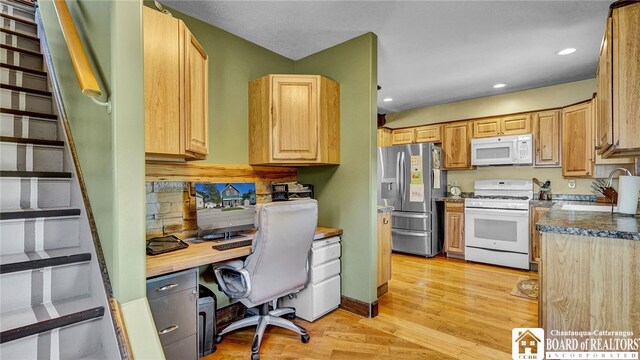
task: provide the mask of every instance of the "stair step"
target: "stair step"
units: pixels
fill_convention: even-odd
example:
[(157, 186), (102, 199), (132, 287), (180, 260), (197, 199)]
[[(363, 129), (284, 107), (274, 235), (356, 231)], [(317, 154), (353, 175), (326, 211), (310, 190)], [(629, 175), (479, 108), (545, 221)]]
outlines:
[[(85, 261), (40, 268), (7, 273), (0, 275), (0, 284), (5, 289), (11, 289), (10, 293), (0, 294), (0, 316), (4, 319), (5, 315), (24, 312), (36, 306), (51, 302), (60, 303), (71, 301), (76, 298), (92, 296), (93, 288), (91, 282), (96, 277), (92, 275), (92, 265), (89, 259)], [(71, 255), (82, 254), (84, 250), (79, 247), (74, 247), (47, 251), (41, 251), (10, 255), (3, 255), (8, 261), (28, 257), (36, 257), (57, 256), (61, 254)]]
[(16, 48), (25, 49), (30, 51), (39, 52), (40, 50), (40, 43), (38, 39), (6, 29), (0, 29), (0, 44), (11, 46)]
[(47, 251), (62, 248), (76, 247), (80, 245), (80, 238), (79, 234), (80, 224), (78, 215), (71, 216), (18, 219), (14, 219), (0, 220), (0, 238), (4, 240), (0, 242), (0, 252), (4, 255), (17, 254), (25, 252), (38, 251)]
[[(0, 344), (5, 343), (33, 335), (50, 331), (59, 328), (75, 324), (93, 319), (100, 318), (104, 315), (104, 306), (98, 306), (89, 309), (68, 313), (46, 320), (28, 324), (23, 326), (12, 328), (5, 330), (0, 333)], [(3, 325), (8, 322), (3, 316)], [(28, 314), (24, 314), (23, 316), (28, 316)], [(22, 315), (16, 315), (16, 317), (21, 316)]]
[(4, 2), (0, 2), (0, 13), (11, 16), (26, 20), (27, 21), (34, 22), (35, 18), (35, 14), (33, 9), (28, 10), (22, 7), (10, 4)]
[(5, 68), (18, 71), (26, 72), (37, 75), (45, 77), (47, 76), (47, 72), (40, 70), (28, 68), (10, 64), (4, 63), (0, 63), (0, 68)]
[(0, 178), (59, 178), (68, 179), (72, 178), (72, 174), (68, 172), (47, 172), (25, 171), (8, 171), (0, 170)]
[(0, 256), (0, 274), (5, 274), (28, 270), (33, 270), (48, 267), (65, 265), (89, 261), (91, 260), (91, 254), (84, 252), (80, 253), (70, 252), (66, 249), (52, 250), (46, 253), (42, 252), (32, 252), (20, 254), (4, 255)]
[(0, 113), (16, 115), (32, 117), (41, 118), (46, 119), (57, 120), (57, 115), (53, 114), (42, 113), (38, 113), (26, 111), (19, 110), (8, 108), (4, 108), (0, 107)]
[(5, 137), (17, 137), (46, 140), (57, 140), (58, 125), (56, 121), (51, 119), (46, 119), (34, 117), (6, 114), (2, 113), (0, 116), (0, 136)]
[(54, 209), (37, 210), (31, 209), (11, 209), (5, 210), (3, 209), (0, 213), (0, 220), (27, 219), (37, 218), (54, 217), (75, 216), (80, 215), (80, 209), (74, 208), (56, 208)]
[[(68, 207), (71, 205), (71, 184), (70, 177), (58, 176), (71, 173), (65, 173), (37, 172), (15, 171), (6, 172), (0, 170), (0, 189), (2, 189), (2, 196), (0, 199), (0, 208), (5, 209), (19, 208), (23, 209), (36, 208), (42, 209)], [(21, 177), (9, 175), (18, 175), (20, 174), (28, 174), (29, 176)], [(47, 177), (46, 174), (54, 174), (54, 177)], [(46, 176), (35, 176), (31, 174), (41, 174)]]
[(15, 109), (25, 111), (43, 113), (52, 113), (53, 109), (53, 100), (50, 93), (27, 89), (14, 87), (15, 86), (2, 84), (0, 87), (0, 106), (2, 107)]
[(0, 62), (11, 65), (19, 66), (31, 69), (42, 71), (43, 69), (43, 58), (41, 54), (37, 52), (2, 44), (0, 44)]
[[(73, 324), (50, 332), (42, 332), (37, 335), (26, 337), (9, 342), (0, 345), (0, 358), (5, 359), (53, 359), (76, 360), (84, 359), (91, 360), (111, 360), (120, 358), (115, 342), (105, 344), (105, 338), (109, 331), (113, 331), (108, 318), (100, 317)], [(111, 344), (111, 350), (106, 348)]]
[[(2, 86), (12, 90), (29, 92), (30, 91), (39, 91), (39, 94), (51, 96), (51, 94), (48, 90), (48, 83), (46, 75), (44, 76), (22, 71), (10, 69), (3, 66), (0, 70), (0, 83)], [(9, 88), (9, 86), (13, 87), (15, 88)]]
[(0, 3), (3, 3), (8, 4), (14, 6), (18, 6), (22, 7), (26, 9), (31, 9), (32, 12), (35, 12), (35, 2), (33, 1), (19, 0), (0, 0)]
[(8, 137), (3, 137), (0, 137), (0, 170), (13, 171), (33, 171), (62, 172), (64, 165), (64, 149), (62, 141), (42, 140), (28, 138)]
[(7, 14), (3, 12), (1, 14), (0, 12), (0, 16), (6, 19), (12, 20), (26, 24), (34, 26), (36, 26), (36, 24), (34, 20), (32, 19), (26, 19), (13, 15)]
[(12, 17), (0, 13), (0, 28), (2, 28), (33, 36), (37, 36), (37, 26), (32, 22), (25, 21), (21, 19)]
[(0, 84), (0, 89), (3, 89), (8, 90), (14, 92), (22, 92), (30, 94), (34, 94), (43, 96), (47, 97), (51, 97), (52, 95), (53, 94), (49, 91), (45, 90), (34, 89), (26, 87), (13, 84), (9, 84), (4, 83)]

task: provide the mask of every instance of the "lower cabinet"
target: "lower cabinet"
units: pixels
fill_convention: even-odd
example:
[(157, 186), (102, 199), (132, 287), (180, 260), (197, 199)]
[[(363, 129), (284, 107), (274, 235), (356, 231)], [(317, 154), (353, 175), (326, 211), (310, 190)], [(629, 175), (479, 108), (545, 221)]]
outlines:
[(190, 269), (184, 271), (158, 277), (147, 280), (147, 296), (158, 334), (161, 343), (167, 360), (180, 359), (198, 359), (198, 315), (197, 310), (198, 290), (198, 269)]
[(465, 248), (464, 241), (464, 203), (460, 202), (459, 203), (447, 202), (445, 204), (445, 249), (447, 256), (464, 257), (464, 252)]
[(377, 214), (378, 258), (378, 271), (377, 275), (378, 297), (387, 291), (380, 292), (380, 287), (387, 283), (391, 278), (391, 255), (392, 251), (391, 232), (391, 212), (383, 212)]
[(327, 239), (315, 240), (312, 245), (310, 259), (309, 280), (306, 287), (299, 292), (293, 295), (291, 299), (287, 297), (283, 298), (282, 303), (284, 307), (294, 307), (296, 310), (296, 316), (311, 322), (332, 311), (338, 308), (340, 304), (341, 296), (340, 260), (341, 250), (339, 237), (332, 237)]
[(539, 263), (541, 251), (540, 250), (540, 243), (541, 233), (535, 229), (535, 225), (550, 209), (550, 207), (536, 206), (532, 206), (530, 210), (530, 263), (537, 264)]

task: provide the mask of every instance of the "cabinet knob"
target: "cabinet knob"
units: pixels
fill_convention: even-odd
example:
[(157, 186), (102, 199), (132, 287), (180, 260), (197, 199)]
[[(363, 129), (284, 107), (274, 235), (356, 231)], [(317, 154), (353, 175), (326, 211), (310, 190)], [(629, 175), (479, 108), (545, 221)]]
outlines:
[(383, 219), (383, 224), (388, 224), (389, 223), (388, 219), (384, 218), (386, 219)]
[(596, 150), (600, 150), (601, 147), (597, 145), (593, 148)]

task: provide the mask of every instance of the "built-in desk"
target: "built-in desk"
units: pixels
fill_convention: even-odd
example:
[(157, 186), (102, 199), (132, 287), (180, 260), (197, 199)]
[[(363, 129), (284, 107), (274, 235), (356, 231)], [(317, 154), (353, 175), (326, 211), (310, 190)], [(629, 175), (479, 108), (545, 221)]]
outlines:
[[(210, 264), (218, 263), (246, 256), (251, 253), (251, 246), (247, 246), (221, 251), (212, 249), (213, 241), (194, 240), (186, 242), (190, 245), (188, 248), (154, 256), (146, 255), (146, 274), (147, 278), (153, 277), (192, 268)], [(314, 239), (320, 239), (334, 236), (338, 236), (342, 234), (342, 230), (328, 227), (317, 227)], [(244, 236), (232, 241), (239, 241), (252, 238), (254, 234), (247, 234)]]

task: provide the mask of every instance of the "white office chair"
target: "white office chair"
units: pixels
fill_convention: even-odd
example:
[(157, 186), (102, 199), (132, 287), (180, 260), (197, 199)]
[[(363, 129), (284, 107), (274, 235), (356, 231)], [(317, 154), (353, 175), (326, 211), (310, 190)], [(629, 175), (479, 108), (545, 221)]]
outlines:
[(259, 359), (259, 348), (267, 325), (275, 325), (295, 332), (301, 335), (302, 342), (307, 343), (310, 338), (306, 330), (290, 321), (282, 318), (283, 315), (295, 316), (295, 308), (277, 308), (277, 302), (279, 298), (301, 290), (306, 285), (308, 274), (307, 262), (317, 224), (318, 209), (316, 200), (308, 199), (288, 202), (277, 202), (265, 204), (257, 209), (256, 218), (257, 231), (252, 243), (252, 254), (247, 257), (245, 261), (236, 260), (213, 266), (218, 285), (223, 292), (232, 299), (239, 299), (250, 311), (251, 316), (232, 323), (220, 332), (216, 341), (221, 341), (223, 335), (235, 330), (250, 326), (257, 326), (251, 348), (252, 360)]

